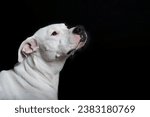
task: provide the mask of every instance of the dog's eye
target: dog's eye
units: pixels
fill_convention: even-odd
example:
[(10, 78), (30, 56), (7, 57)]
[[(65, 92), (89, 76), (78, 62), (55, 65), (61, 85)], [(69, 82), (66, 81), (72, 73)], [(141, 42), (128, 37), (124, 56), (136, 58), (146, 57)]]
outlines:
[(55, 35), (59, 34), (55, 31), (53, 31), (51, 35), (53, 36), (57, 36)]

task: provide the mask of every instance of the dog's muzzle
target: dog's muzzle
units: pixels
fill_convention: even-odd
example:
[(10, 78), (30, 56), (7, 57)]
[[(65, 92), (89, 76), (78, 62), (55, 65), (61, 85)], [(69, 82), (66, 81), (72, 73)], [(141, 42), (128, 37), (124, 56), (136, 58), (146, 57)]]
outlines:
[(87, 39), (87, 35), (85, 30), (83, 26), (79, 25), (80, 26), (76, 26), (73, 30), (72, 33), (80, 36), (81, 39), (80, 40), (76, 48), (70, 50), (67, 54), (67, 55), (74, 54), (77, 49), (78, 49), (78, 45), (81, 43), (86, 43)]
[(85, 30), (83, 26), (79, 25), (80, 26), (76, 26), (73, 31), (74, 34), (80, 35), (81, 39), (80, 42), (85, 42), (87, 39), (87, 35)]

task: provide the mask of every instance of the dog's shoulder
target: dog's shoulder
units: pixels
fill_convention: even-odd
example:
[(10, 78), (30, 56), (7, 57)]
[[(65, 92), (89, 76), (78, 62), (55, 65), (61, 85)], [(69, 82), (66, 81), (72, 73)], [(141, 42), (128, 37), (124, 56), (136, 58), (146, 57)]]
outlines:
[(10, 75), (10, 70), (2, 70), (0, 73), (0, 79), (3, 77), (7, 77), (8, 75), (9, 73)]
[(0, 78), (4, 76), (6, 74), (6, 70), (2, 70), (0, 73)]

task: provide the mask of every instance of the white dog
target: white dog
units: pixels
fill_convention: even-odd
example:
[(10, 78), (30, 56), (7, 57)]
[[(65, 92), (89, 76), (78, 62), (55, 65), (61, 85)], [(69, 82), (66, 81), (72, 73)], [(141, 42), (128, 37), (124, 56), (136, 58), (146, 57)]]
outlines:
[(24, 41), (22, 43), (20, 46), (18, 53), (18, 63), (14, 68), (14, 69), (9, 70), (0, 72), (0, 99), (57, 99), (58, 87), (59, 78), (59, 74), (62, 69), (65, 62), (67, 58), (77, 50), (84, 46), (85, 42), (86, 44), (87, 37), (86, 33), (83, 27), (81, 26), (74, 27), (69, 29), (64, 25), (66, 24), (53, 24), (40, 29), (32, 36), (28, 38)]

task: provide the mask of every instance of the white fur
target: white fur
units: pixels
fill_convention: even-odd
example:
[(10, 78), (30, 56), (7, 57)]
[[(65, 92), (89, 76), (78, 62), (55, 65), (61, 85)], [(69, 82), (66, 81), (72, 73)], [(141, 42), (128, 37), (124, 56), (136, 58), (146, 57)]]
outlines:
[[(76, 48), (77, 49), (81, 48), (84, 44), (85, 42), (80, 43), (80, 36), (77, 35), (72, 33), (73, 28), (69, 29), (63, 24), (53, 24), (40, 29), (32, 36), (28, 38), (24, 41), (22, 43), (20, 46), (18, 53), (18, 63), (13, 69), (6, 71), (4, 71), (0, 72), (0, 99), (57, 99), (58, 88), (59, 76), (60, 71), (61, 71), (66, 60), (66, 59), (70, 56), (66, 54), (71, 50)], [(58, 34), (56, 35), (52, 35), (52, 34), (55, 30)]]

